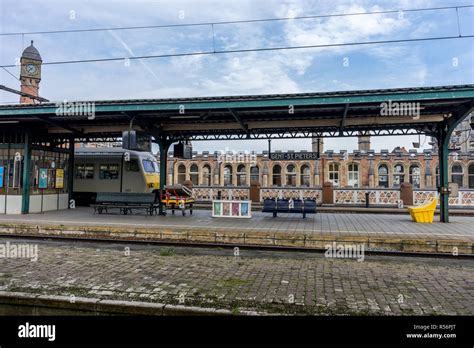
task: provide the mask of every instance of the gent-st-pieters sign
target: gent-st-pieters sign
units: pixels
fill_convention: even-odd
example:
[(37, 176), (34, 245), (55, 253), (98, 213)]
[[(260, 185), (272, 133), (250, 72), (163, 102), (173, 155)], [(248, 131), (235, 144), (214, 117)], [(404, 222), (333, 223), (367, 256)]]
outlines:
[(288, 153), (270, 153), (270, 157), (268, 157), (272, 160), (296, 160), (294, 161), (301, 160), (315, 160), (319, 159), (319, 153), (317, 152), (292, 152)]

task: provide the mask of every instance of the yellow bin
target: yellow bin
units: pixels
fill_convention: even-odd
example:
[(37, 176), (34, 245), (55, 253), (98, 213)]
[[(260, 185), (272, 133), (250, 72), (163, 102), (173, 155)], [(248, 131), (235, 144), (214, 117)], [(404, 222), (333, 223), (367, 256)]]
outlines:
[(410, 214), (413, 221), (420, 223), (432, 223), (434, 218), (434, 214), (436, 207), (437, 203), (437, 199), (435, 198), (430, 201), (426, 202), (419, 206), (409, 207), (408, 206), (408, 210)]

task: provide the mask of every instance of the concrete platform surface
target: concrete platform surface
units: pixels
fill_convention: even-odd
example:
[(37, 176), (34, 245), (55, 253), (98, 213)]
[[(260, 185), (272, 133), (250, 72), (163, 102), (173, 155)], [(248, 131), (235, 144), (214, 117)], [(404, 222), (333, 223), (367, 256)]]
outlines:
[(211, 211), (203, 210), (194, 211), (193, 215), (185, 215), (149, 216), (145, 214), (124, 215), (110, 214), (94, 215), (92, 208), (82, 208), (37, 214), (0, 216), (0, 235), (55, 235), (121, 239), (144, 239), (181, 242), (226, 243), (291, 247), (323, 248), (329, 241), (340, 241), (366, 244), (368, 249), (381, 250), (432, 252), (452, 252), (454, 247), (460, 253), (471, 254), (474, 240), (474, 217), (453, 216), (450, 223), (446, 224), (435, 221), (431, 224), (420, 224), (412, 222), (408, 215), (382, 214), (319, 213), (303, 219), (299, 214), (280, 214), (277, 218), (255, 211), (251, 219), (219, 218), (211, 218)]

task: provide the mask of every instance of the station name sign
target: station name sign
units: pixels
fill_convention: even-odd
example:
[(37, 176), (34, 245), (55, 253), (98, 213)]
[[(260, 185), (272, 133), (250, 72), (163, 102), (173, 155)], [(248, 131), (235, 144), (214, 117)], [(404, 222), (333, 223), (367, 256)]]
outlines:
[(298, 161), (299, 160), (318, 160), (319, 158), (319, 153), (317, 152), (290, 152), (288, 153), (270, 153), (270, 157), (269, 155), (270, 160)]

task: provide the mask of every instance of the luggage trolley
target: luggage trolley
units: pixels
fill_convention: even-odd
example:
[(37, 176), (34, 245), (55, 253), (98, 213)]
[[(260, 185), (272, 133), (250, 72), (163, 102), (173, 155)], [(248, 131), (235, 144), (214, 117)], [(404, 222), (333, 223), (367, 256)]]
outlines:
[(166, 215), (167, 210), (171, 209), (173, 215), (176, 210), (181, 210), (184, 217), (186, 214), (187, 208), (192, 216), (192, 211), (195, 200), (192, 196), (192, 190), (184, 186), (180, 185), (176, 185), (172, 186), (165, 186), (163, 190), (160, 193), (160, 200), (164, 208), (163, 214)]

